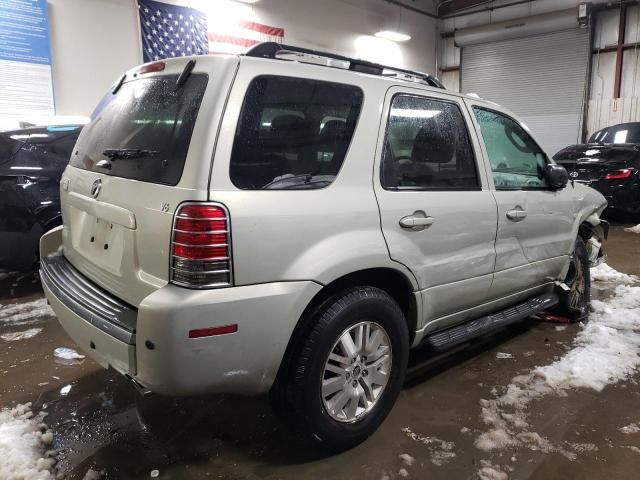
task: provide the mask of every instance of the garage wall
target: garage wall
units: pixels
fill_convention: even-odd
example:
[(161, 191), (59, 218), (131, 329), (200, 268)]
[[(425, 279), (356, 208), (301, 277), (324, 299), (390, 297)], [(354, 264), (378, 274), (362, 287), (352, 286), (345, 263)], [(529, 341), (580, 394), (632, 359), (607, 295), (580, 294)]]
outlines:
[(57, 115), (89, 115), (96, 104), (121, 72), (140, 63), (140, 56), (137, 19), (131, 0), (48, 0), (55, 103)]
[[(284, 28), (286, 42), (314, 48), (327, 49), (341, 53), (429, 72), (435, 72), (438, 20), (403, 9), (384, 0), (263, 0), (251, 7), (245, 6), (256, 21)], [(48, 0), (49, 6), (56, 115), (88, 115), (104, 93), (121, 72), (141, 62), (136, 5), (135, 0)], [(406, 31), (413, 37), (409, 42), (396, 43), (378, 39), (371, 35), (382, 28)], [(225, 0), (170, 0), (176, 3), (195, 5), (200, 2), (209, 9), (215, 8)], [(436, 11), (433, 0), (406, 1), (411, 5), (425, 10)], [(224, 10), (217, 9), (217, 16)]]

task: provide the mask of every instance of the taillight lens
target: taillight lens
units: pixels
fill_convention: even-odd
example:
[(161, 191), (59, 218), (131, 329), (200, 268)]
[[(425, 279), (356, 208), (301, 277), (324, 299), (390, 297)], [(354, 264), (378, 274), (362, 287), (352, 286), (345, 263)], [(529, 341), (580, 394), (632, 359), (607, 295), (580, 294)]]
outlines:
[(632, 170), (630, 169), (618, 169), (620, 170), (615, 170), (605, 176), (605, 180), (612, 180), (629, 178), (632, 174)]
[(172, 255), (170, 280), (175, 284), (192, 288), (214, 288), (230, 286), (232, 282), (232, 267), (229, 217), (226, 209), (222, 205), (192, 203), (183, 205), (176, 211), (171, 246)]

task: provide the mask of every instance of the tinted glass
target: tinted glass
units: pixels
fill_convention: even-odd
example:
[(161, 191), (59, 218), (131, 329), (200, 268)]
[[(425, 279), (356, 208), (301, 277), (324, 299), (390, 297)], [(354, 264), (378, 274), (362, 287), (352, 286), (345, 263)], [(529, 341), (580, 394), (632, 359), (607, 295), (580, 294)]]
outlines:
[(453, 189), (475, 188), (479, 186), (475, 160), (466, 125), (459, 107), (454, 103), (418, 97), (401, 95), (394, 98), (390, 110), (382, 169), (381, 181), (384, 188)]
[(603, 129), (593, 134), (589, 140), (589, 143), (616, 144), (621, 144), (640, 143), (640, 123), (628, 123), (614, 126)]
[[(177, 74), (138, 79), (124, 84), (115, 95), (107, 93), (92, 116), (91, 122), (84, 127), (75, 148), (79, 155), (72, 155), (71, 165), (81, 168), (106, 174), (149, 182), (176, 185), (181, 177), (195, 121), (209, 79), (206, 74), (192, 74), (182, 87), (176, 88)], [(111, 162), (103, 162), (111, 165), (111, 169), (102, 168), (96, 164), (106, 159), (105, 150), (140, 150), (144, 152), (131, 155), (127, 158), (116, 158)]]
[(528, 133), (516, 122), (508, 117), (495, 112), (482, 109), (474, 108), (475, 113), (487, 151), (493, 174), (494, 182), (497, 189), (541, 188), (545, 186), (544, 176), (543, 174), (546, 163), (546, 157), (544, 153)]
[(322, 188), (332, 183), (341, 168), (355, 129), (363, 98), (362, 90), (353, 86), (303, 79), (265, 76), (257, 78), (250, 84), (243, 105), (235, 136), (230, 167), (230, 177), (235, 186), (242, 189), (299, 189)]

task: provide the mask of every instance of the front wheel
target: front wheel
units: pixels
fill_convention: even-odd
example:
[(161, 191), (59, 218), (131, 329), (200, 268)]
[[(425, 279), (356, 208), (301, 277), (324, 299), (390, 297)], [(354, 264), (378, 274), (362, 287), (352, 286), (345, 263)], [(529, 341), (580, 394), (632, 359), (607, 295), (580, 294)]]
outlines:
[(408, 357), (409, 342), (407, 325), (403, 313), (395, 301), (385, 291), (372, 287), (358, 287), (339, 293), (324, 303), (310, 318), (309, 328), (297, 345), (275, 387), (281, 393), (275, 398), (277, 411), (293, 420), (295, 427), (311, 439), (333, 450), (345, 450), (362, 442), (376, 430), (390, 411), (398, 396), (404, 379)]
[(590, 309), (590, 267), (588, 254), (584, 240), (580, 236), (575, 241), (574, 251), (566, 278), (565, 283), (569, 286), (570, 290), (561, 296), (558, 312), (567, 317), (573, 322), (578, 322), (584, 320), (588, 317)]

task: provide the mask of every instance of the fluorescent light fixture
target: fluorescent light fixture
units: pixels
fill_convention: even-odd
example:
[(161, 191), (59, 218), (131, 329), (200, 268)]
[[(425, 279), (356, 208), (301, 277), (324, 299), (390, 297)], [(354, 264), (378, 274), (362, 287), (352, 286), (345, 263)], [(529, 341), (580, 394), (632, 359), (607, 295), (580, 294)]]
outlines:
[(11, 166), (10, 169), (13, 170), (42, 170), (42, 167), (26, 166)]
[(410, 35), (399, 32), (392, 31), (388, 30), (383, 30), (376, 33), (375, 32), (375, 36), (381, 38), (397, 42), (402, 42), (407, 41), (411, 39)]

